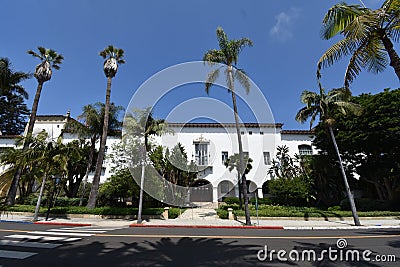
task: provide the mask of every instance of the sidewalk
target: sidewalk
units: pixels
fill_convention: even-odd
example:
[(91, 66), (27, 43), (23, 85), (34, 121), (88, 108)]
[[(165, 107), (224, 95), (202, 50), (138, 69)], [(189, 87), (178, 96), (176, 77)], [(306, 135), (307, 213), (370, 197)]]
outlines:
[[(238, 218), (238, 220), (227, 220), (218, 218), (215, 210), (211, 209), (198, 208), (196, 209), (188, 209), (177, 218), (168, 220), (158, 219), (150, 219), (142, 222), (144, 224), (137, 224), (136, 220), (122, 219), (105, 219), (100, 217), (74, 216), (71, 218), (51, 218), (46, 222), (44, 217), (39, 217), (38, 223), (72, 226), (86, 226), (90, 225), (94, 226), (113, 227), (185, 227), (208, 228), (242, 228), (244, 223), (244, 218)], [(353, 225), (353, 218), (330, 218), (326, 219), (320, 218), (308, 218), (307, 220), (303, 218), (261, 218), (257, 219), (252, 217), (250, 222), (254, 225), (250, 228), (278, 229), (299, 230), (309, 230), (313, 229), (317, 230), (328, 229), (365, 229), (374, 228), (378, 229), (389, 228), (400, 228), (400, 218), (388, 217), (378, 217), (380, 218), (370, 217), (366, 218), (360, 217), (362, 226), (357, 227)], [(32, 223), (32, 214), (16, 214), (10, 213), (1, 216), (0, 221), (7, 222)]]

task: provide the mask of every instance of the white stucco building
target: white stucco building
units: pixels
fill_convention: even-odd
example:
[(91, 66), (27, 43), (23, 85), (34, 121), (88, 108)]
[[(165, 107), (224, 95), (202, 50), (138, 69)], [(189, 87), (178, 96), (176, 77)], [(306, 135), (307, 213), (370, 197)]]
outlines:
[[(198, 167), (198, 177), (192, 187), (201, 186), (197, 195), (192, 195), (192, 201), (198, 201), (217, 202), (226, 196), (238, 196), (237, 177), (236, 171), (231, 172), (224, 166), (224, 161), (239, 151), (238, 146), (235, 124), (231, 123), (168, 123), (168, 127), (173, 131), (156, 138), (156, 142), (166, 147), (173, 148), (179, 141), (184, 147), (189, 159), (194, 161)], [(289, 148), (289, 153), (293, 156), (297, 154), (312, 154), (317, 153), (312, 146), (312, 132), (301, 130), (282, 130), (283, 124), (278, 123), (272, 124), (264, 123), (246, 123), (241, 125), (241, 134), (244, 152), (253, 160), (252, 169), (246, 177), (249, 184), (249, 191), (257, 193), (259, 197), (263, 197), (262, 188), (265, 182), (270, 179), (268, 171), (275, 156), (277, 147), (285, 145)], [(39, 115), (34, 126), (34, 135), (44, 130), (49, 134), (49, 138), (56, 139), (62, 134), (65, 143), (77, 138), (69, 133), (63, 133), (64, 126), (70, 116), (66, 115)], [(0, 135), (0, 149), (14, 146), (17, 136), (10, 136)], [(102, 183), (111, 175), (109, 162), (105, 160), (101, 179)], [(112, 145), (120, 141), (117, 137), (109, 137), (107, 141), (108, 153), (112, 153)], [(0, 166), (0, 176), (5, 170), (6, 166)]]

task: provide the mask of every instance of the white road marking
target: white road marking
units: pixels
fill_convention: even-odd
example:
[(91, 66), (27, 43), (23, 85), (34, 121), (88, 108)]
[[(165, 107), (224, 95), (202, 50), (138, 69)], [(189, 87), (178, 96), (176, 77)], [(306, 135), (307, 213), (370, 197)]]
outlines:
[(81, 230), (65, 229), (51, 229), (47, 231), (63, 232), (66, 232), (71, 233), (69, 232), (84, 233), (95, 233), (93, 234), (100, 233), (104, 233), (107, 231), (101, 230), (87, 230), (81, 229)]
[(50, 241), (59, 241), (68, 242), (81, 240), (83, 238), (69, 238), (63, 237), (45, 236), (27, 235), (11, 235), (7, 236), (4, 236), (8, 238), (27, 239), (37, 240)]
[(92, 232), (92, 234), (78, 233), (66, 233), (60, 232), (42, 231), (34, 231), (32, 232), (28, 232), (28, 234), (32, 234), (47, 235), (65, 236), (79, 236), (86, 237), (94, 235)]
[(32, 256), (38, 254), (36, 253), (28, 252), (14, 251), (4, 250), (0, 250), (0, 258), (20, 259), (25, 259)]
[(51, 243), (32, 242), (24, 241), (5, 240), (0, 240), (0, 245), (5, 246), (15, 246), (20, 247), (39, 248), (55, 248), (62, 245), (63, 244)]

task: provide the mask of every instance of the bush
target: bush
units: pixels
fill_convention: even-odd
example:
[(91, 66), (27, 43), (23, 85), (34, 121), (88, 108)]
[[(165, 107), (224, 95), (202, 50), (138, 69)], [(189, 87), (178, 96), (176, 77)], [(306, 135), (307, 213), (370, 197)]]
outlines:
[(224, 197), (224, 202), (228, 205), (235, 204), (239, 205), (239, 198), (235, 197), (226, 197), (225, 199)]
[(331, 211), (341, 211), (341, 207), (337, 205), (337, 206), (328, 207), (328, 209), (326, 210)]
[[(257, 201), (258, 205), (269, 205), (273, 204), (273, 202), (271, 198), (257, 198)], [(255, 205), (256, 202), (256, 198), (251, 198), (249, 201), (250, 204)]]
[(168, 214), (169, 219), (174, 219), (176, 218), (186, 210), (187, 209), (174, 208), (170, 208)]
[(220, 208), (216, 210), (217, 214), (219, 217), (219, 218), (224, 219), (228, 219), (228, 211), (224, 209)]
[[(390, 202), (388, 202), (377, 200), (365, 198), (357, 198), (356, 200), (355, 198), (356, 209), (359, 211), (377, 211), (394, 210), (398, 209), (397, 207)], [(342, 210), (350, 210), (350, 206), (348, 198), (344, 199), (340, 202), (340, 206)]]
[(295, 178), (288, 179), (282, 178), (269, 181), (269, 188), (272, 195), (271, 200), (273, 204), (293, 206), (306, 206), (310, 205), (311, 199), (311, 189), (309, 183), (301, 177), (293, 177)]

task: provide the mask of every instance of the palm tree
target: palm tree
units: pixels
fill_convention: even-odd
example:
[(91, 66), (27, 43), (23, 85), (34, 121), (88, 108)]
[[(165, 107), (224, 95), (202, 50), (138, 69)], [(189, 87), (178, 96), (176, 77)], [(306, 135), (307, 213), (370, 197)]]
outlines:
[[(68, 121), (65, 127), (65, 131), (77, 134), (79, 138), (88, 139), (90, 140), (90, 146), (85, 175), (83, 182), (82, 190), (80, 200), (80, 206), (82, 205), (84, 196), (86, 192), (87, 181), (89, 175), (92, 170), (94, 157), (96, 153), (96, 144), (99, 140), (102, 134), (105, 110), (105, 104), (100, 102), (95, 102), (97, 103), (85, 105), (82, 109), (82, 114), (77, 117), (78, 121), (72, 120), (72, 119)], [(113, 136), (118, 135), (122, 124), (118, 119), (119, 113), (124, 110), (122, 106), (117, 106), (113, 103), (110, 104), (109, 119), (107, 134), (109, 136)]]
[[(35, 69), (34, 76), (37, 79), (38, 83), (37, 89), (33, 103), (29, 121), (27, 127), (26, 136), (29, 140), (31, 137), (36, 118), (36, 115), (43, 84), (51, 79), (52, 75), (52, 68), (56, 69), (56, 70), (60, 69), (60, 65), (65, 58), (52, 49), (47, 49), (42, 47), (38, 47), (39, 53), (35, 52), (31, 50), (27, 51), (27, 53), (41, 60), (41, 63), (37, 65)], [(18, 168), (14, 176), (7, 198), (7, 203), (10, 205), (14, 204), (16, 195), (18, 182), (21, 175), (22, 169)], [(24, 142), (23, 149), (25, 150), (27, 149), (28, 143)]]
[[(235, 78), (244, 86), (246, 93), (249, 93), (250, 87), (250, 83), (248, 78), (245, 74), (243, 70), (236, 68), (239, 55), (243, 48), (247, 46), (252, 46), (253, 42), (247, 38), (229, 40), (226, 34), (221, 27), (218, 27), (216, 33), (219, 45), (219, 49), (213, 49), (206, 52), (202, 60), (206, 62), (210, 65), (214, 65), (216, 63), (220, 63), (225, 64), (227, 68), (225, 72), (227, 76), (227, 82), (228, 88), (231, 93), (234, 112), (235, 123), (238, 141), (240, 162), (238, 171), (242, 180), (246, 220), (246, 225), (251, 225), (249, 209), (248, 204), (248, 200), (246, 179), (244, 171), (244, 162), (242, 142), (241, 138), (238, 113), (234, 85)], [(205, 85), (205, 89), (208, 95), (210, 88), (219, 76), (220, 68), (217, 69), (210, 72)]]
[(307, 105), (299, 110), (295, 118), (299, 122), (303, 123), (310, 118), (310, 130), (318, 114), (321, 123), (323, 123), (326, 127), (332, 140), (338, 159), (344, 181), (345, 188), (350, 204), (355, 225), (357, 226), (361, 225), (358, 216), (353, 196), (350, 189), (340, 154), (332, 127), (334, 124), (333, 116), (335, 112), (359, 114), (361, 113), (361, 108), (356, 104), (350, 102), (351, 94), (350, 90), (346, 87), (345, 88), (333, 89), (326, 93), (319, 82), (319, 94), (305, 90), (301, 96), (301, 102)]
[(110, 99), (112, 78), (115, 77), (118, 70), (118, 64), (125, 64), (124, 55), (124, 50), (116, 48), (110, 44), (109, 46), (99, 53), (105, 60), (103, 66), (104, 73), (107, 78), (106, 100), (105, 105), (104, 117), (102, 133), (100, 141), (99, 153), (98, 155), (94, 177), (92, 186), (88, 201), (87, 208), (92, 209), (95, 207), (98, 194), (99, 185), (102, 166), (105, 154), (105, 149), (107, 137), (109, 121), (110, 109)]
[(138, 216), (137, 223), (142, 223), (143, 192), (146, 165), (147, 161), (147, 152), (151, 151), (151, 146), (149, 140), (150, 136), (160, 135), (166, 131), (166, 124), (165, 120), (159, 119), (155, 119), (151, 111), (151, 106), (143, 110), (136, 110), (132, 113), (126, 115), (125, 120), (124, 127), (128, 134), (133, 138), (142, 140), (138, 142), (141, 143), (139, 151), (140, 156), (141, 172), (139, 199)]
[(323, 20), (322, 37), (326, 39), (330, 39), (339, 34), (343, 34), (344, 38), (340, 40), (329, 48), (321, 57), (318, 62), (318, 76), (322, 68), (330, 66), (335, 62), (345, 56), (351, 55), (344, 79), (346, 87), (357, 77), (363, 67), (372, 73), (379, 73), (383, 71), (388, 64), (393, 68), (398, 78), (400, 79), (400, 59), (393, 47), (392, 41), (398, 42), (400, 37), (400, 0), (385, 0), (380, 9), (374, 10), (358, 5), (349, 5), (343, 2), (335, 5), (328, 11)]

